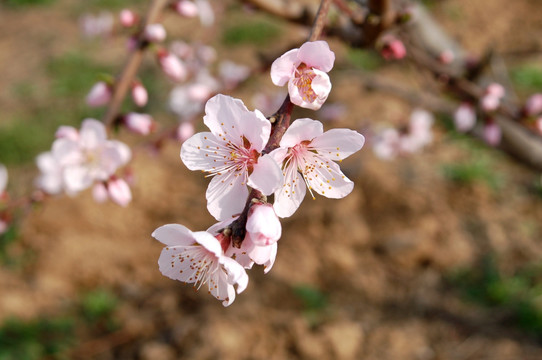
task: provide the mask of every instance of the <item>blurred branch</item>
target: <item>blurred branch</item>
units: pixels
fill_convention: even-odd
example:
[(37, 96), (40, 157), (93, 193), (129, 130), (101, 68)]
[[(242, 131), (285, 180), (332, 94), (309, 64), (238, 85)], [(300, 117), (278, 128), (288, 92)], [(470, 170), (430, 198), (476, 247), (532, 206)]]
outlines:
[[(460, 98), (470, 98), (477, 101), (484, 95), (484, 88), (479, 84), (464, 77), (467, 61), (464, 50), (444, 32), (423, 8), (421, 4), (412, 4), (415, 15), (412, 24), (406, 28), (415, 45), (408, 49), (412, 60), (423, 68), (429, 70), (437, 78), (446, 79), (445, 84), (449, 90)], [(542, 138), (534, 134), (517, 122), (520, 118), (520, 113), (515, 105), (508, 101), (504, 101), (495, 115), (495, 120), (502, 130), (502, 140), (499, 147), (522, 162), (538, 170), (542, 170)], [(454, 59), (450, 65), (441, 64), (437, 59), (438, 55), (445, 51), (453, 51)]]
[(111, 126), (119, 114), (120, 107), (141, 64), (145, 51), (148, 47), (148, 43), (143, 37), (143, 32), (146, 26), (156, 22), (160, 14), (168, 3), (170, 0), (153, 0), (150, 6), (145, 19), (142, 23), (140, 29), (140, 34), (138, 35), (136, 48), (131, 52), (127, 61), (119, 77), (117, 79), (113, 91), (112, 99), (109, 104), (105, 115), (104, 116), (103, 121), (106, 126)]

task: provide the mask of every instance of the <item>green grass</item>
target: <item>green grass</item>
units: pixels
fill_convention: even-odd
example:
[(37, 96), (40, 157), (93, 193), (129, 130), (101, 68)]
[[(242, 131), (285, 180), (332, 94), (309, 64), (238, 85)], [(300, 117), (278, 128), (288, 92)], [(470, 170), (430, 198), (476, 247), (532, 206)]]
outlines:
[(42, 5), (47, 5), (52, 3), (56, 0), (5, 0), (5, 3), (9, 6), (17, 7), (18, 6)]
[(467, 186), (476, 183), (485, 183), (492, 189), (497, 190), (502, 187), (503, 180), (502, 177), (493, 170), (492, 163), (488, 158), (481, 157), (481, 158), (474, 157), (461, 163), (451, 163), (442, 165), (441, 169), (445, 178), (457, 184)]
[(281, 31), (280, 27), (271, 21), (263, 20), (246, 20), (243, 17), (243, 21), (238, 21), (237, 23), (227, 26), (224, 31), (222, 38), (223, 44), (230, 45), (249, 44), (262, 46), (267, 43), (277, 38), (281, 35)]
[(538, 264), (524, 267), (512, 275), (502, 274), (498, 268), (496, 259), (491, 255), (482, 260), (479, 266), (471, 269), (462, 269), (449, 276), (450, 284), (459, 289), (467, 300), (475, 302), (491, 308), (499, 309), (501, 313), (509, 314), (505, 320), (538, 337), (542, 338), (542, 305), (539, 301), (542, 297), (542, 264)]
[(521, 90), (527, 92), (542, 91), (542, 66), (538, 65), (524, 65), (519, 67), (512, 69), (511, 73), (514, 84)]
[(118, 301), (116, 297), (110, 292), (102, 289), (98, 289), (85, 294), (81, 301), (81, 308), (84, 318), (90, 322), (95, 322), (110, 317), (110, 316), (116, 308)]
[(57, 318), (42, 318), (28, 321), (24, 321), (16, 318), (10, 318), (3, 323), (0, 328), (0, 360), (38, 360), (47, 357), (54, 359), (62, 359), (61, 353), (72, 345), (74, 341), (74, 321), (70, 318), (59, 317)]

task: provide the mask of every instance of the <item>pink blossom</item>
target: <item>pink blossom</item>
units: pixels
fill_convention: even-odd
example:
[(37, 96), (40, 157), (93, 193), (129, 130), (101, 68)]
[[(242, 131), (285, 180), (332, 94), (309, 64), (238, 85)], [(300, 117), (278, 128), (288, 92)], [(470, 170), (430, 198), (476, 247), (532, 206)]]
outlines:
[(195, 131), (194, 125), (190, 122), (183, 122), (178, 126), (177, 131), (177, 138), (182, 142), (186, 141), (189, 138), (193, 135), (194, 135)]
[(441, 63), (446, 64), (444, 65), (450, 64), (454, 61), (455, 57), (453, 51), (447, 49), (441, 52), (438, 58)]
[(113, 176), (107, 183), (107, 190), (108, 194), (112, 201), (124, 207), (125, 207), (131, 202), (132, 198), (131, 190), (127, 183), (124, 179), (118, 178)]
[(242, 265), (224, 254), (223, 246), (217, 237), (206, 231), (193, 232), (181, 225), (175, 224), (167, 224), (156, 229), (151, 235), (167, 246), (162, 251), (158, 262), (160, 271), (169, 278), (187, 283), (193, 283), (197, 289), (206, 284), (209, 292), (216, 298), (223, 301), (224, 307), (229, 305), (235, 300), (235, 289), (233, 285), (237, 285), (237, 294), (243, 292), (248, 283), (248, 276)]
[(93, 186), (92, 191), (92, 195), (95, 201), (99, 203), (102, 203), (108, 200), (109, 197), (106, 184), (103, 182), (98, 182)]
[(128, 9), (123, 9), (119, 14), (119, 19), (122, 26), (127, 27), (131, 27), (137, 24), (138, 20), (138, 16), (132, 11)]
[(274, 211), (280, 217), (289, 217), (297, 210), (305, 195), (307, 186), (313, 197), (312, 191), (329, 198), (343, 198), (351, 192), (354, 184), (341, 172), (340, 167), (333, 161), (340, 161), (361, 149), (365, 140), (363, 136), (355, 131), (347, 129), (334, 129), (324, 132), (322, 122), (306, 118), (295, 120), (282, 137), (279, 148), (270, 153), (283, 169), (284, 181), (282, 185), (275, 193)]
[(135, 104), (138, 106), (142, 107), (146, 105), (148, 101), (148, 93), (144, 86), (140, 83), (138, 82), (132, 86), (132, 90), (131, 92), (132, 98)]
[(225, 220), (237, 213), (241, 212), (244, 206), (244, 200), (248, 195), (247, 185), (260, 191), (266, 195), (273, 193), (281, 182), (281, 173), (277, 165), (269, 155), (259, 156), (269, 138), (271, 127), (269, 121), (256, 109), (253, 113), (247, 109), (241, 100), (219, 94), (210, 99), (205, 106), (204, 124), (212, 131), (196, 134), (184, 142), (181, 149), (181, 159), (190, 170), (203, 170), (213, 177), (206, 192), (208, 210), (217, 220)]
[(73, 141), (78, 141), (79, 137), (79, 133), (78, 130), (71, 126), (60, 126), (55, 133), (55, 137), (58, 138), (65, 138), (69, 139)]
[[(234, 247), (230, 242), (226, 242), (223, 246), (226, 256), (234, 258), (236, 261), (246, 269), (251, 269), (254, 263), (264, 266), (264, 273), (268, 273), (273, 266), (275, 261), (278, 247), (276, 240), (268, 245), (259, 246), (255, 244), (250, 235), (247, 227), (247, 232), (240, 248)], [(237, 220), (237, 217), (230, 220), (220, 222), (210, 227), (207, 231), (214, 235), (220, 240), (225, 238), (218, 231), (225, 228), (232, 223), (232, 221)]]
[(373, 140), (373, 151), (376, 156), (384, 160), (390, 160), (395, 158), (399, 154), (400, 142), (401, 137), (399, 133), (396, 129), (392, 128), (386, 128), (379, 133)]
[(210, 26), (214, 23), (215, 19), (214, 11), (213, 10), (208, 0), (195, 0), (195, 3), (198, 9), (198, 13), (200, 18), (200, 21), (203, 26)]
[(231, 61), (225, 60), (220, 63), (219, 70), (219, 75), (223, 82), (226, 89), (231, 89), (235, 88), (238, 84), (248, 78), (251, 69), (246, 66), (237, 64)]
[(388, 35), (383, 37), (382, 42), (381, 55), (387, 60), (395, 59), (398, 60), (404, 58), (406, 55), (406, 49), (402, 41), (390, 35)]
[(538, 93), (531, 96), (530, 96), (526, 102), (525, 107), (525, 111), (528, 116), (531, 116), (536, 115), (542, 113), (542, 93)]
[(181, 16), (188, 17), (194, 17), (198, 15), (198, 7), (192, 1), (184, 0), (179, 0), (181, 1), (177, 1), (174, 5), (175, 9)]
[(104, 11), (96, 15), (86, 14), (80, 17), (79, 21), (79, 25), (82, 32), (86, 37), (91, 38), (102, 36), (108, 36), (112, 32), (114, 23), (114, 19), (112, 14)]
[(483, 129), (483, 137), (487, 144), (491, 145), (492, 146), (496, 146), (500, 144), (502, 136), (502, 133), (500, 127), (495, 123), (491, 121), (486, 123)]
[(290, 50), (274, 61), (271, 67), (271, 76), (272, 80), (275, 85), (282, 86), (288, 83), (288, 90), (292, 103), (302, 107), (315, 110), (319, 109), (326, 100), (331, 89), (331, 83), (327, 73), (332, 69), (336, 55), (329, 48), (327, 42), (323, 41), (306, 42), (298, 49)]
[(36, 159), (36, 164), (41, 173), (35, 181), (35, 186), (49, 194), (59, 194), (64, 191), (63, 168), (59, 161), (52, 152), (45, 152), (38, 155)]
[(495, 111), (500, 105), (501, 101), (505, 94), (505, 90), (503, 86), (497, 83), (491, 83), (486, 89), (485, 94), (480, 101), (481, 106), (484, 111), (489, 112)]
[(203, 111), (205, 102), (220, 88), (219, 82), (206, 72), (200, 72), (194, 82), (188, 84), (184, 84), (176, 87), (170, 92), (169, 105), (170, 109), (183, 120), (189, 120)]
[(456, 110), (454, 113), (454, 122), (456, 129), (460, 132), (466, 132), (471, 130), (474, 126), (476, 122), (476, 114), (473, 108), (470, 104), (466, 103), (462, 103)]
[(410, 144), (410, 152), (415, 152), (422, 148), (431, 143), (433, 139), (433, 135), (431, 130), (434, 120), (432, 114), (425, 110), (421, 109), (415, 109), (411, 114), (409, 127), (409, 131), (408, 136)]
[(152, 116), (145, 114), (132, 112), (125, 115), (124, 119), (124, 123), (129, 130), (137, 134), (143, 135), (147, 135), (151, 133), (155, 126)]
[[(113, 140), (107, 140), (106, 128), (102, 123), (94, 119), (84, 119), (77, 140), (66, 138), (58, 138), (53, 144), (51, 153), (38, 157), (38, 165), (43, 172), (44, 177), (39, 180), (40, 184), (58, 192), (65, 188), (70, 195), (90, 187), (95, 181), (105, 181), (121, 166), (126, 164), (131, 156), (130, 149), (123, 143)], [(62, 177), (62, 183), (58, 183), (59, 172)]]
[(150, 42), (156, 42), (154, 43), (163, 42), (166, 38), (166, 31), (163, 25), (158, 23), (154, 23), (156, 24), (150, 24), (145, 27), (144, 34), (145, 39)]
[(281, 225), (279, 220), (273, 209), (272, 205), (268, 204), (253, 204), (249, 211), (246, 226), (247, 235), (256, 246), (265, 246), (270, 245), (278, 241), (281, 235)]
[(102, 106), (108, 103), (112, 96), (112, 90), (110, 86), (106, 83), (104, 81), (100, 81), (93, 85), (91, 89), (86, 98), (86, 104), (92, 107), (97, 107)]
[(172, 54), (165, 51), (158, 52), (158, 60), (161, 67), (165, 74), (174, 81), (184, 81), (187, 76), (187, 71), (185, 66), (179, 58)]

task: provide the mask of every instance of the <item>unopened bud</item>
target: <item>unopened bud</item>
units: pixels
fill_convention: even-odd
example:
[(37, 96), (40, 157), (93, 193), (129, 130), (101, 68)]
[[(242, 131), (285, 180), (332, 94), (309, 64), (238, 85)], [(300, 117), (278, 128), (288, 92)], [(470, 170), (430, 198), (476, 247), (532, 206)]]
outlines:
[(132, 201), (132, 196), (130, 188), (124, 179), (117, 178), (112, 177), (107, 184), (107, 189), (109, 196), (111, 200), (120, 205), (125, 207)]
[(191, 1), (184, 0), (180, 0), (174, 4), (175, 9), (181, 16), (188, 17), (194, 17), (198, 15), (198, 7)]
[(89, 92), (86, 98), (86, 104), (92, 107), (97, 107), (102, 106), (108, 103), (112, 96), (112, 91), (109, 85), (103, 81), (95, 83)]
[(183, 142), (189, 138), (193, 135), (194, 135), (195, 131), (194, 125), (190, 122), (182, 122), (177, 129), (177, 138), (182, 142)]
[(542, 93), (536, 93), (529, 97), (525, 105), (525, 113), (529, 116), (530, 116), (536, 115), (542, 113)]
[(146, 105), (148, 101), (148, 93), (144, 86), (140, 83), (136, 83), (132, 88), (131, 94), (133, 100), (136, 105), (142, 107)]
[(161, 68), (168, 77), (175, 81), (184, 81), (187, 75), (187, 71), (185, 66), (178, 57), (172, 54), (165, 51), (163, 51), (158, 54), (158, 58)]
[(151, 24), (146, 26), (145, 28), (144, 35), (145, 39), (149, 41), (150, 42), (163, 42), (166, 38), (166, 31), (162, 24)]
[(454, 122), (456, 129), (460, 132), (466, 132), (472, 129), (476, 122), (476, 115), (474, 110), (472, 106), (467, 103), (463, 103), (458, 107), (454, 113)]
[(251, 206), (248, 215), (248, 219), (246, 225), (246, 230), (255, 246), (266, 246), (271, 245), (280, 239), (281, 233), (281, 225), (279, 220), (273, 209), (272, 205), (268, 204), (255, 204)]
[(386, 60), (397, 59), (403, 59), (406, 55), (406, 49), (402, 41), (396, 38), (390, 36), (386, 36), (383, 40), (383, 44), (381, 50), (381, 54)]
[(501, 130), (499, 126), (493, 122), (489, 122), (485, 124), (483, 131), (483, 135), (484, 139), (488, 144), (492, 146), (496, 146), (500, 144), (502, 136), (502, 134)]
[(137, 134), (144, 135), (148, 135), (154, 129), (155, 125), (153, 119), (150, 115), (132, 112), (127, 114), (124, 118), (124, 122), (127, 128), (131, 131)]
[(122, 26), (127, 27), (131, 27), (137, 24), (138, 20), (138, 16), (132, 11), (128, 9), (122, 9), (119, 15), (119, 19)]

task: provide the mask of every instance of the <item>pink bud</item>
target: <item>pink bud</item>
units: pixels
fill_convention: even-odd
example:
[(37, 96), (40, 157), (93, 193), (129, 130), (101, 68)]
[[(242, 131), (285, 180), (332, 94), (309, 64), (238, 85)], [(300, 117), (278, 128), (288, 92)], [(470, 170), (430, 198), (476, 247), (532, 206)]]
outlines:
[(74, 141), (78, 141), (79, 137), (79, 133), (78, 130), (71, 126), (60, 126), (56, 132), (55, 135), (56, 138), (65, 138)]
[(279, 220), (273, 209), (272, 205), (268, 204), (253, 204), (248, 213), (248, 218), (246, 226), (247, 233), (252, 241), (257, 246), (263, 246), (272, 245), (280, 239), (281, 233), (281, 225)]
[(142, 107), (146, 105), (148, 101), (148, 95), (147, 91), (144, 86), (140, 83), (136, 83), (132, 88), (131, 94), (133, 100), (136, 105)]
[(452, 63), (455, 57), (453, 52), (450, 50), (445, 50), (441, 52), (438, 58), (440, 62), (447, 65), (448, 64)]
[(147, 25), (145, 29), (144, 34), (145, 39), (149, 41), (150, 42), (161, 42), (165, 40), (166, 36), (166, 31), (162, 24), (153, 24)]
[(487, 112), (491, 112), (497, 109), (500, 105), (500, 97), (498, 97), (492, 94), (486, 94), (488, 95), (483, 96), (480, 102), (482, 109)]
[(194, 125), (190, 122), (182, 122), (177, 129), (177, 136), (180, 141), (183, 142), (189, 138), (193, 135), (194, 135), (195, 131)]
[(9, 226), (7, 222), (1, 219), (0, 220), (0, 235), (4, 234), (8, 229)]
[(188, 98), (194, 101), (203, 102), (209, 99), (213, 91), (213, 89), (209, 86), (205, 84), (201, 83), (196, 83), (189, 86), (188, 91)]
[(172, 54), (165, 51), (161, 51), (158, 55), (159, 64), (166, 75), (175, 81), (184, 81), (187, 75), (187, 71), (185, 66), (178, 57)]
[(108, 103), (112, 96), (112, 91), (108, 84), (102, 81), (95, 83), (89, 92), (86, 98), (86, 104), (92, 107), (97, 107), (102, 106)]
[(454, 113), (454, 123), (457, 130), (461, 132), (466, 132), (472, 129), (476, 122), (476, 115), (472, 106), (467, 103), (463, 103), (458, 107)]
[(394, 59), (403, 59), (406, 55), (406, 49), (404, 45), (400, 40), (390, 36), (386, 36), (382, 39), (384, 43), (381, 51), (382, 56), (387, 60)]
[(500, 99), (500, 98), (504, 97), (505, 91), (504, 87), (500, 84), (496, 83), (491, 83), (486, 89), (486, 93), (489, 95), (495, 96), (496, 97)]
[(127, 27), (131, 27), (137, 24), (138, 20), (138, 16), (132, 11), (128, 9), (122, 9), (119, 15), (119, 19), (122, 26)]
[(108, 200), (108, 192), (106, 187), (104, 183), (103, 182), (99, 182), (94, 185), (92, 189), (92, 195), (95, 201), (99, 203), (102, 203)]
[(124, 207), (128, 205), (132, 201), (132, 196), (130, 188), (125, 180), (117, 178), (111, 178), (107, 185), (107, 190), (111, 200), (120, 205)]
[(528, 116), (536, 115), (542, 112), (542, 93), (537, 93), (529, 97), (525, 105), (525, 111)]
[(185, 0), (180, 0), (174, 5), (177, 12), (181, 15), (185, 17), (194, 17), (198, 15), (198, 8), (193, 2)]
[(127, 128), (131, 131), (137, 134), (143, 135), (147, 135), (153, 130), (155, 125), (153, 119), (150, 115), (132, 112), (127, 114), (124, 118), (124, 122)]
[(493, 122), (489, 122), (485, 124), (483, 131), (483, 135), (484, 139), (488, 144), (492, 146), (496, 146), (500, 144), (501, 140), (502, 134), (501, 130), (499, 126)]

